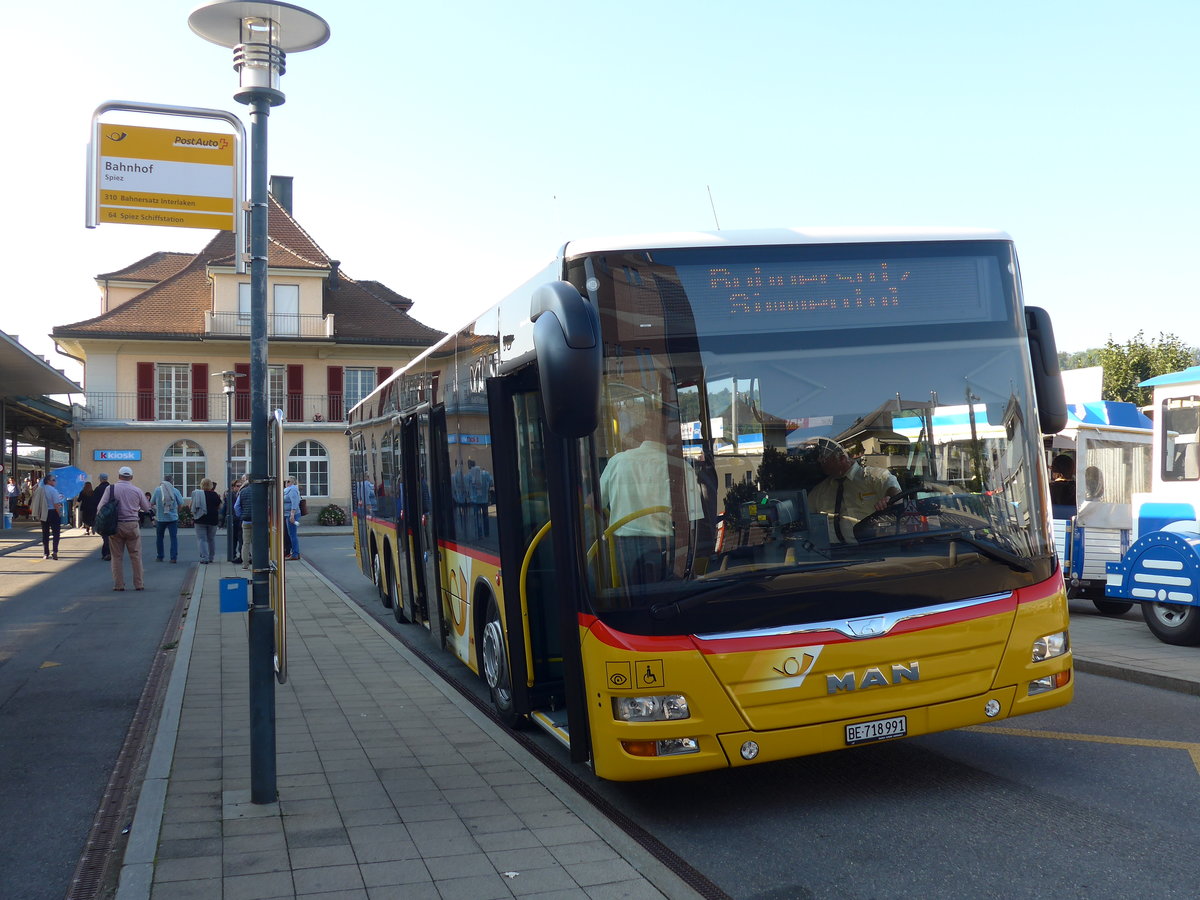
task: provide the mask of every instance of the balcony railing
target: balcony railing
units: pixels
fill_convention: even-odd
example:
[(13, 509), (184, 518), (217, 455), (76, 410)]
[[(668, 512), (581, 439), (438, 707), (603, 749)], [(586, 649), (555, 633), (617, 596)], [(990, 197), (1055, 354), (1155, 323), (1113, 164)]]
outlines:
[[(268, 336), (274, 338), (286, 338), (290, 337), (332, 339), (334, 332), (334, 315), (269, 314), (267, 318)], [(250, 338), (250, 317), (236, 312), (206, 312), (205, 331), (207, 335), (243, 337)]]
[[(86, 392), (86, 404), (74, 404), (75, 422), (84, 423), (115, 422), (161, 422), (226, 423), (227, 417), (225, 393), (203, 394), (165, 398), (148, 391), (144, 392)], [(283, 410), (286, 421), (292, 423), (344, 422), (347, 412), (344, 395), (340, 394), (307, 395), (290, 393), (282, 397), (271, 397), (270, 408)], [(248, 422), (250, 417), (250, 395), (239, 391), (233, 395), (232, 417), (235, 422)]]

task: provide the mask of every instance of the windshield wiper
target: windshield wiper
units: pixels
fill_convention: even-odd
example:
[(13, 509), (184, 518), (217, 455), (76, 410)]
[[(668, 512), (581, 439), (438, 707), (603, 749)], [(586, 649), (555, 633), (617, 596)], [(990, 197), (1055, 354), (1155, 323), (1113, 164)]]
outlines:
[(948, 532), (932, 533), (927, 535), (926, 540), (948, 542), (961, 541), (968, 544), (985, 556), (1008, 565), (1013, 568), (1025, 572), (1034, 572), (1034, 565), (1030, 559), (1019, 555), (996, 543), (981, 539), (966, 531), (952, 531)]
[(736, 594), (733, 599), (746, 600), (745, 591), (752, 590), (755, 585), (789, 575), (831, 568), (846, 568), (872, 562), (880, 562), (880, 558), (863, 558), (861, 559), (825, 560), (809, 563), (804, 563), (749, 575), (733, 573), (721, 579), (721, 583), (698, 589), (685, 597), (668, 603), (655, 604), (649, 607), (650, 617), (660, 621), (669, 620), (690, 609), (721, 599), (723, 595)]

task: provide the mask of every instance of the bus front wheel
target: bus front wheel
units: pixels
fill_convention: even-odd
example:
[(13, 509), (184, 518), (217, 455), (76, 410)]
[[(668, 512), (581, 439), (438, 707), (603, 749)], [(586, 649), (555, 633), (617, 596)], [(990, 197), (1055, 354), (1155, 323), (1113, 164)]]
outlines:
[(515, 712), (510, 669), (508, 662), (502, 625), (496, 600), (493, 596), (488, 603), (486, 621), (482, 630), (481, 670), (490, 692), (492, 702), (500, 720), (509, 727), (516, 727), (520, 718)]
[(1143, 617), (1150, 630), (1162, 641), (1169, 644), (1187, 646), (1200, 646), (1200, 607), (1172, 604), (1147, 602), (1142, 604)]

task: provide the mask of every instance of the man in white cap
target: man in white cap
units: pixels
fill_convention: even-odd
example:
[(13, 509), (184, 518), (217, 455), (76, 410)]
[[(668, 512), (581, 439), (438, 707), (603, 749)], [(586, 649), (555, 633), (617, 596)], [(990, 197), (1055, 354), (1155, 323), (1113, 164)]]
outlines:
[(829, 514), (830, 539), (836, 543), (856, 543), (853, 530), (854, 525), (874, 512), (885, 509), (900, 490), (899, 482), (893, 474), (885, 469), (864, 465), (861, 461), (851, 459), (843, 447), (831, 439), (822, 437), (808, 440), (807, 444), (815, 449), (817, 461), (827, 477), (809, 492), (809, 504), (815, 510)]
[(122, 555), (126, 548), (129, 552), (135, 590), (144, 590), (144, 578), (141, 554), (141, 537), (139, 523), (139, 511), (149, 511), (151, 507), (144, 491), (133, 483), (133, 473), (130, 467), (124, 466), (119, 469), (119, 481), (110, 488), (117, 501), (117, 531), (109, 538), (114, 591), (125, 591), (125, 586)]

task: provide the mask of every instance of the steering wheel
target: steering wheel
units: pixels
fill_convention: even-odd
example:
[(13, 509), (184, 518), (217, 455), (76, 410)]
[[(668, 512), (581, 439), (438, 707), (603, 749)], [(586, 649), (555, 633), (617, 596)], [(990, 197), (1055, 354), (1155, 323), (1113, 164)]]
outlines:
[(900, 518), (904, 509), (904, 501), (918, 497), (921, 491), (919, 488), (909, 488), (890, 498), (887, 506), (881, 510), (877, 510), (864, 518), (854, 525), (854, 532), (857, 539), (860, 529), (879, 529), (888, 517), (894, 517), (892, 523), (899, 534)]

